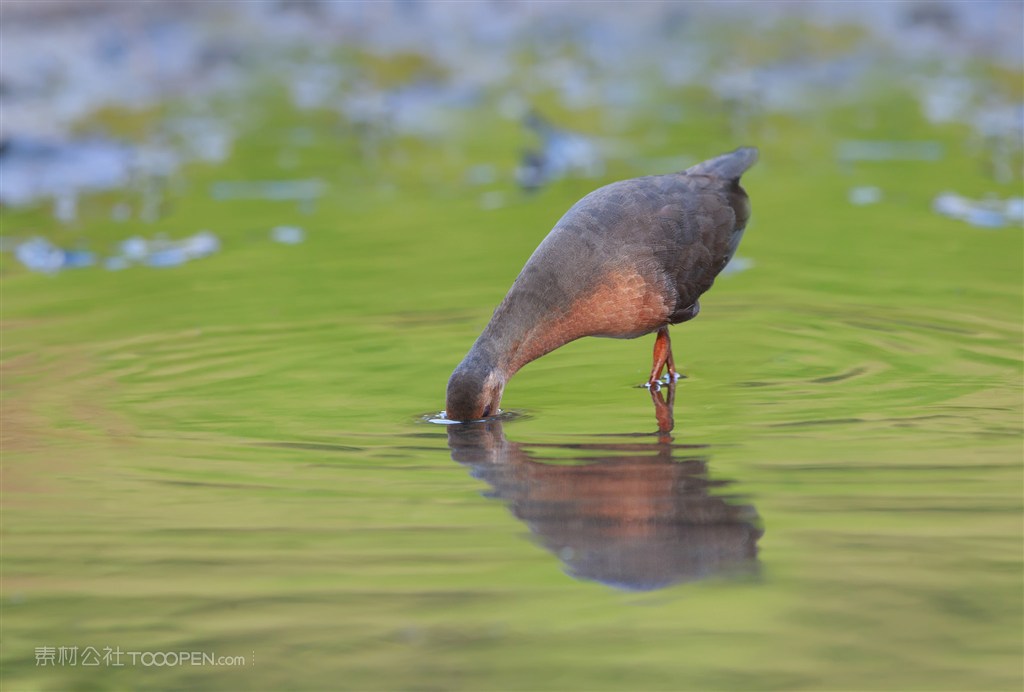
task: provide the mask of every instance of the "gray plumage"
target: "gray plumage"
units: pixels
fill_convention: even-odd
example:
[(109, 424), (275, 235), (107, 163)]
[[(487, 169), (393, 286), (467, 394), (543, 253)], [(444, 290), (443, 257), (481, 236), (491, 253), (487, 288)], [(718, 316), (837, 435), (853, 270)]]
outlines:
[(533, 253), (489, 323), (448, 383), (447, 416), (460, 420), (495, 414), (504, 384), (521, 366), (582, 335), (633, 338), (695, 317), (699, 309), (698, 300), (735, 253), (750, 215), (750, 202), (738, 179), (757, 159), (757, 149), (741, 148), (677, 173), (644, 177), (613, 183), (592, 192), (575, 204), (561, 219)]

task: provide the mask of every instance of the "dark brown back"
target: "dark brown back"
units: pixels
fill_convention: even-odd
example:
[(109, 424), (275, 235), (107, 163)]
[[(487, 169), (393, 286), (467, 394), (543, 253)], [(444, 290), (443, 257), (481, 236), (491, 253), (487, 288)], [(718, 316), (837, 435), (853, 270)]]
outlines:
[(728, 179), (712, 174), (687, 172), (619, 181), (596, 190), (579, 201), (560, 220), (531, 257), (516, 284), (527, 284), (536, 297), (554, 309), (568, 304), (583, 291), (593, 290), (612, 271), (634, 271), (662, 292), (672, 315), (680, 316), (705, 292), (735, 253), (750, 215), (749, 199), (736, 178)]

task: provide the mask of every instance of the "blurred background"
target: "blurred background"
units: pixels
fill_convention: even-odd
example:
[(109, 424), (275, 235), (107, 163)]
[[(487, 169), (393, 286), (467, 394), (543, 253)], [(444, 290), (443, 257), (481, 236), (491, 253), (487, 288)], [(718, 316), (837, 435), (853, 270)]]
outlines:
[[(1024, 3), (1014, 0), (851, 2), (446, 2), (430, 0), (230, 2), (4, 1), (0, 6), (0, 285), (2, 289), (3, 683), (9, 689), (239, 688), (478, 689), (1020, 689), (1022, 682), (1021, 360), (1024, 260)], [(454, 431), (426, 422), (442, 408), (445, 382), (534, 248), (576, 199), (611, 180), (675, 171), (741, 145), (758, 145), (762, 160), (744, 178), (754, 216), (737, 256), (702, 302), (701, 318), (673, 330), (681, 370), (673, 437), (653, 435), (659, 403), (637, 387), (650, 363), (651, 340), (580, 340), (526, 367), (504, 394), (509, 417), (481, 431)], [(114, 666), (104, 650), (197, 651), (243, 657), (244, 665)], [(87, 646), (100, 654), (99, 666), (82, 666)]]

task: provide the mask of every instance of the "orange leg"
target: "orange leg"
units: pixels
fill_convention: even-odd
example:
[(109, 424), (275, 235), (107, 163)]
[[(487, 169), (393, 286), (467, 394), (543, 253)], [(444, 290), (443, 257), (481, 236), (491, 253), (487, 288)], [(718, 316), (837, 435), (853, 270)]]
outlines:
[(669, 381), (674, 384), (679, 378), (675, 365), (673, 355), (671, 349), (671, 344), (669, 338), (668, 328), (666, 326), (664, 329), (668, 352), (667, 357), (667, 373), (669, 377)]
[(663, 368), (667, 367), (670, 382), (675, 382), (678, 378), (673, 359), (669, 334), (667, 327), (662, 327), (658, 330), (653, 352), (653, 366), (650, 378), (647, 383), (649, 387), (654, 388), (660, 385), (660, 376)]

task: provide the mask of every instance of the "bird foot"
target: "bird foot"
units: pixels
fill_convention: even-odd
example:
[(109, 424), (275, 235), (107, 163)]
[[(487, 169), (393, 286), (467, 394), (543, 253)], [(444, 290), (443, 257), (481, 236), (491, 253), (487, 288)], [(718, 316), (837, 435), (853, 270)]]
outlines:
[(642, 384), (639, 386), (657, 392), (664, 385), (671, 384), (687, 376), (677, 372), (675, 373), (666, 373), (660, 377)]

